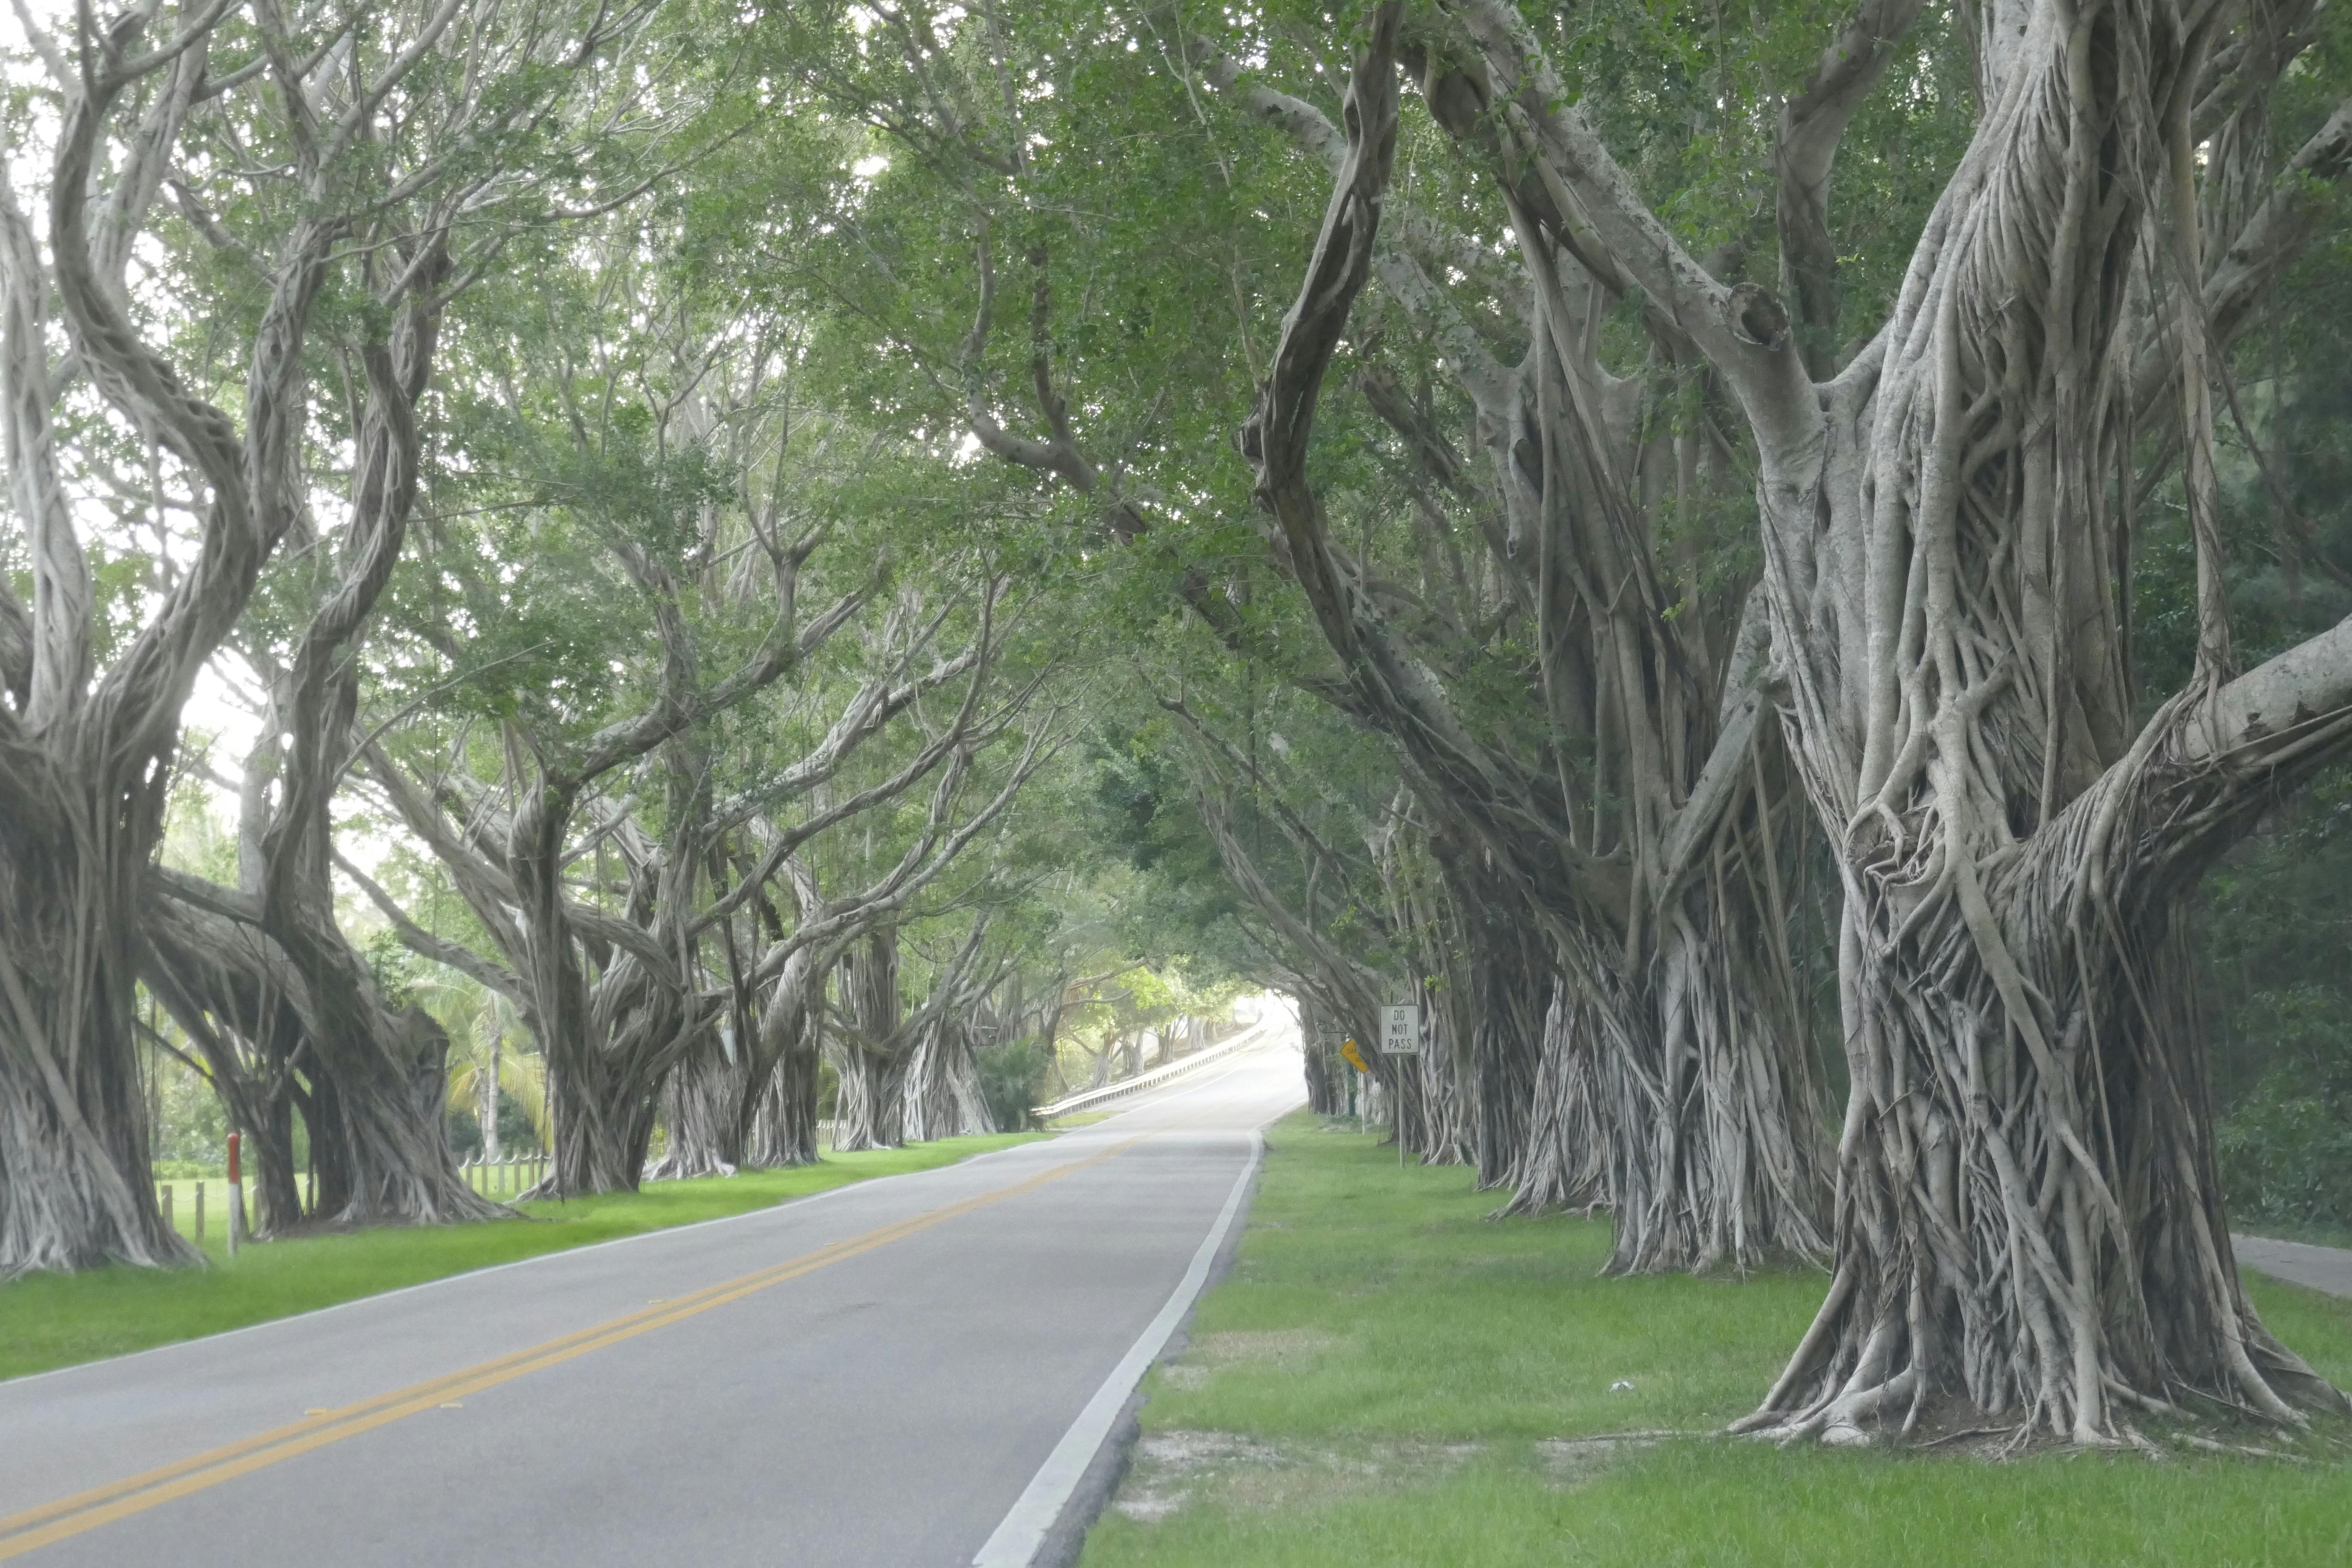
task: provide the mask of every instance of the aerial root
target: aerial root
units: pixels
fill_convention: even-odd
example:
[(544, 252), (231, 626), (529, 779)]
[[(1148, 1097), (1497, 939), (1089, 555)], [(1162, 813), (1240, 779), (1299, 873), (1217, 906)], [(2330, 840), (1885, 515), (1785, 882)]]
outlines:
[(1814, 1438), (1830, 1447), (1869, 1447), (1874, 1439), (1863, 1425), (1892, 1404), (1902, 1402), (1906, 1408), (1902, 1430), (1906, 1433), (1913, 1428), (1926, 1387), (1916, 1369), (1906, 1369), (1880, 1382), (1859, 1388), (1848, 1387), (1833, 1397), (1801, 1411), (1760, 1410), (1730, 1424), (1729, 1434), (1755, 1437), (1786, 1447)]
[(2203, 1452), (2234, 1455), (2274, 1460), (2299, 1465), (2307, 1465), (2312, 1462), (2307, 1457), (2288, 1452), (2282, 1449), (2224, 1442), (2191, 1434), (2173, 1434), (2174, 1441), (2183, 1446)]

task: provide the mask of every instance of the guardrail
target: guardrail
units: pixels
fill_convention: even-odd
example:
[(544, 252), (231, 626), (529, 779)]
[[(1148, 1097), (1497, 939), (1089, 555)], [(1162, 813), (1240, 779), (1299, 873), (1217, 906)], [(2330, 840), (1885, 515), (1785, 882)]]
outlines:
[(1228, 1040), (1196, 1054), (1157, 1067), (1134, 1078), (1099, 1089), (1082, 1091), (1044, 1106), (1035, 1107), (1032, 1114), (1040, 1121), (1089, 1108), (1159, 1084), (1263, 1042), (1265, 1034), (1288, 1020), (1278, 1015), (1259, 1021)]

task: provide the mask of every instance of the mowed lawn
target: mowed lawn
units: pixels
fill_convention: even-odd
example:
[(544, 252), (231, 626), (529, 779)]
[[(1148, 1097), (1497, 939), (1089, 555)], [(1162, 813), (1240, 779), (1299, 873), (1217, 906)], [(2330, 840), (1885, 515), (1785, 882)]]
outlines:
[(267, 1321), (469, 1270), (658, 1229), (741, 1214), (859, 1181), (926, 1170), (1044, 1135), (1025, 1133), (943, 1140), (893, 1151), (828, 1153), (818, 1166), (649, 1184), (638, 1194), (520, 1205), (525, 1219), (428, 1229), (389, 1229), (247, 1245), (234, 1261), (226, 1258), (221, 1215), (210, 1216), (207, 1268), (167, 1271), (117, 1268), (68, 1277), (34, 1276), (0, 1285), (0, 1379), (108, 1357)]
[[(1803, 1330), (1824, 1288), (1817, 1273), (1725, 1279), (1596, 1278), (1609, 1244), (1605, 1220), (1489, 1220), (1497, 1195), (1473, 1192), (1463, 1169), (1400, 1169), (1394, 1152), (1300, 1114), (1278, 1124), (1233, 1275), (1202, 1300), (1185, 1354), (1151, 1373), (1136, 1464), (1085, 1549), (1085, 1568), (1329, 1565), (1869, 1565), (2352, 1564), (2352, 1431), (2334, 1422), (2298, 1441), (2306, 1463), (2179, 1452), (2165, 1463), (2133, 1455), (2059, 1453), (1998, 1463), (1957, 1455), (1791, 1449), (1709, 1436), (1754, 1407)], [(2352, 1303), (2257, 1279), (2254, 1296), (2269, 1325), (2338, 1384), (2352, 1384)]]

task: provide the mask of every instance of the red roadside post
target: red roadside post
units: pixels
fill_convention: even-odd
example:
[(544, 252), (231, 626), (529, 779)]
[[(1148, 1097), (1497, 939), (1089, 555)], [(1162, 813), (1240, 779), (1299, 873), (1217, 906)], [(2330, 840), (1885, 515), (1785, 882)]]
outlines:
[(245, 1215), (242, 1195), (240, 1159), (241, 1133), (233, 1130), (227, 1135), (227, 1178), (229, 1188), (229, 1209), (227, 1218), (227, 1250), (231, 1257), (236, 1255), (245, 1227)]

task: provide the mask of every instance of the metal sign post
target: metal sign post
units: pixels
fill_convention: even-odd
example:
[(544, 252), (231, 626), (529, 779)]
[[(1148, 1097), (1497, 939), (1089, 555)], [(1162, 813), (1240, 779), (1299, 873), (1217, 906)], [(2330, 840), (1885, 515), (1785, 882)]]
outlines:
[(1355, 1069), (1354, 1074), (1346, 1076), (1344, 1080), (1347, 1088), (1347, 1116), (1352, 1120), (1358, 1116), (1359, 1078), (1369, 1074), (1369, 1067), (1352, 1037), (1343, 1038), (1339, 1047), (1339, 1054), (1344, 1061)]

